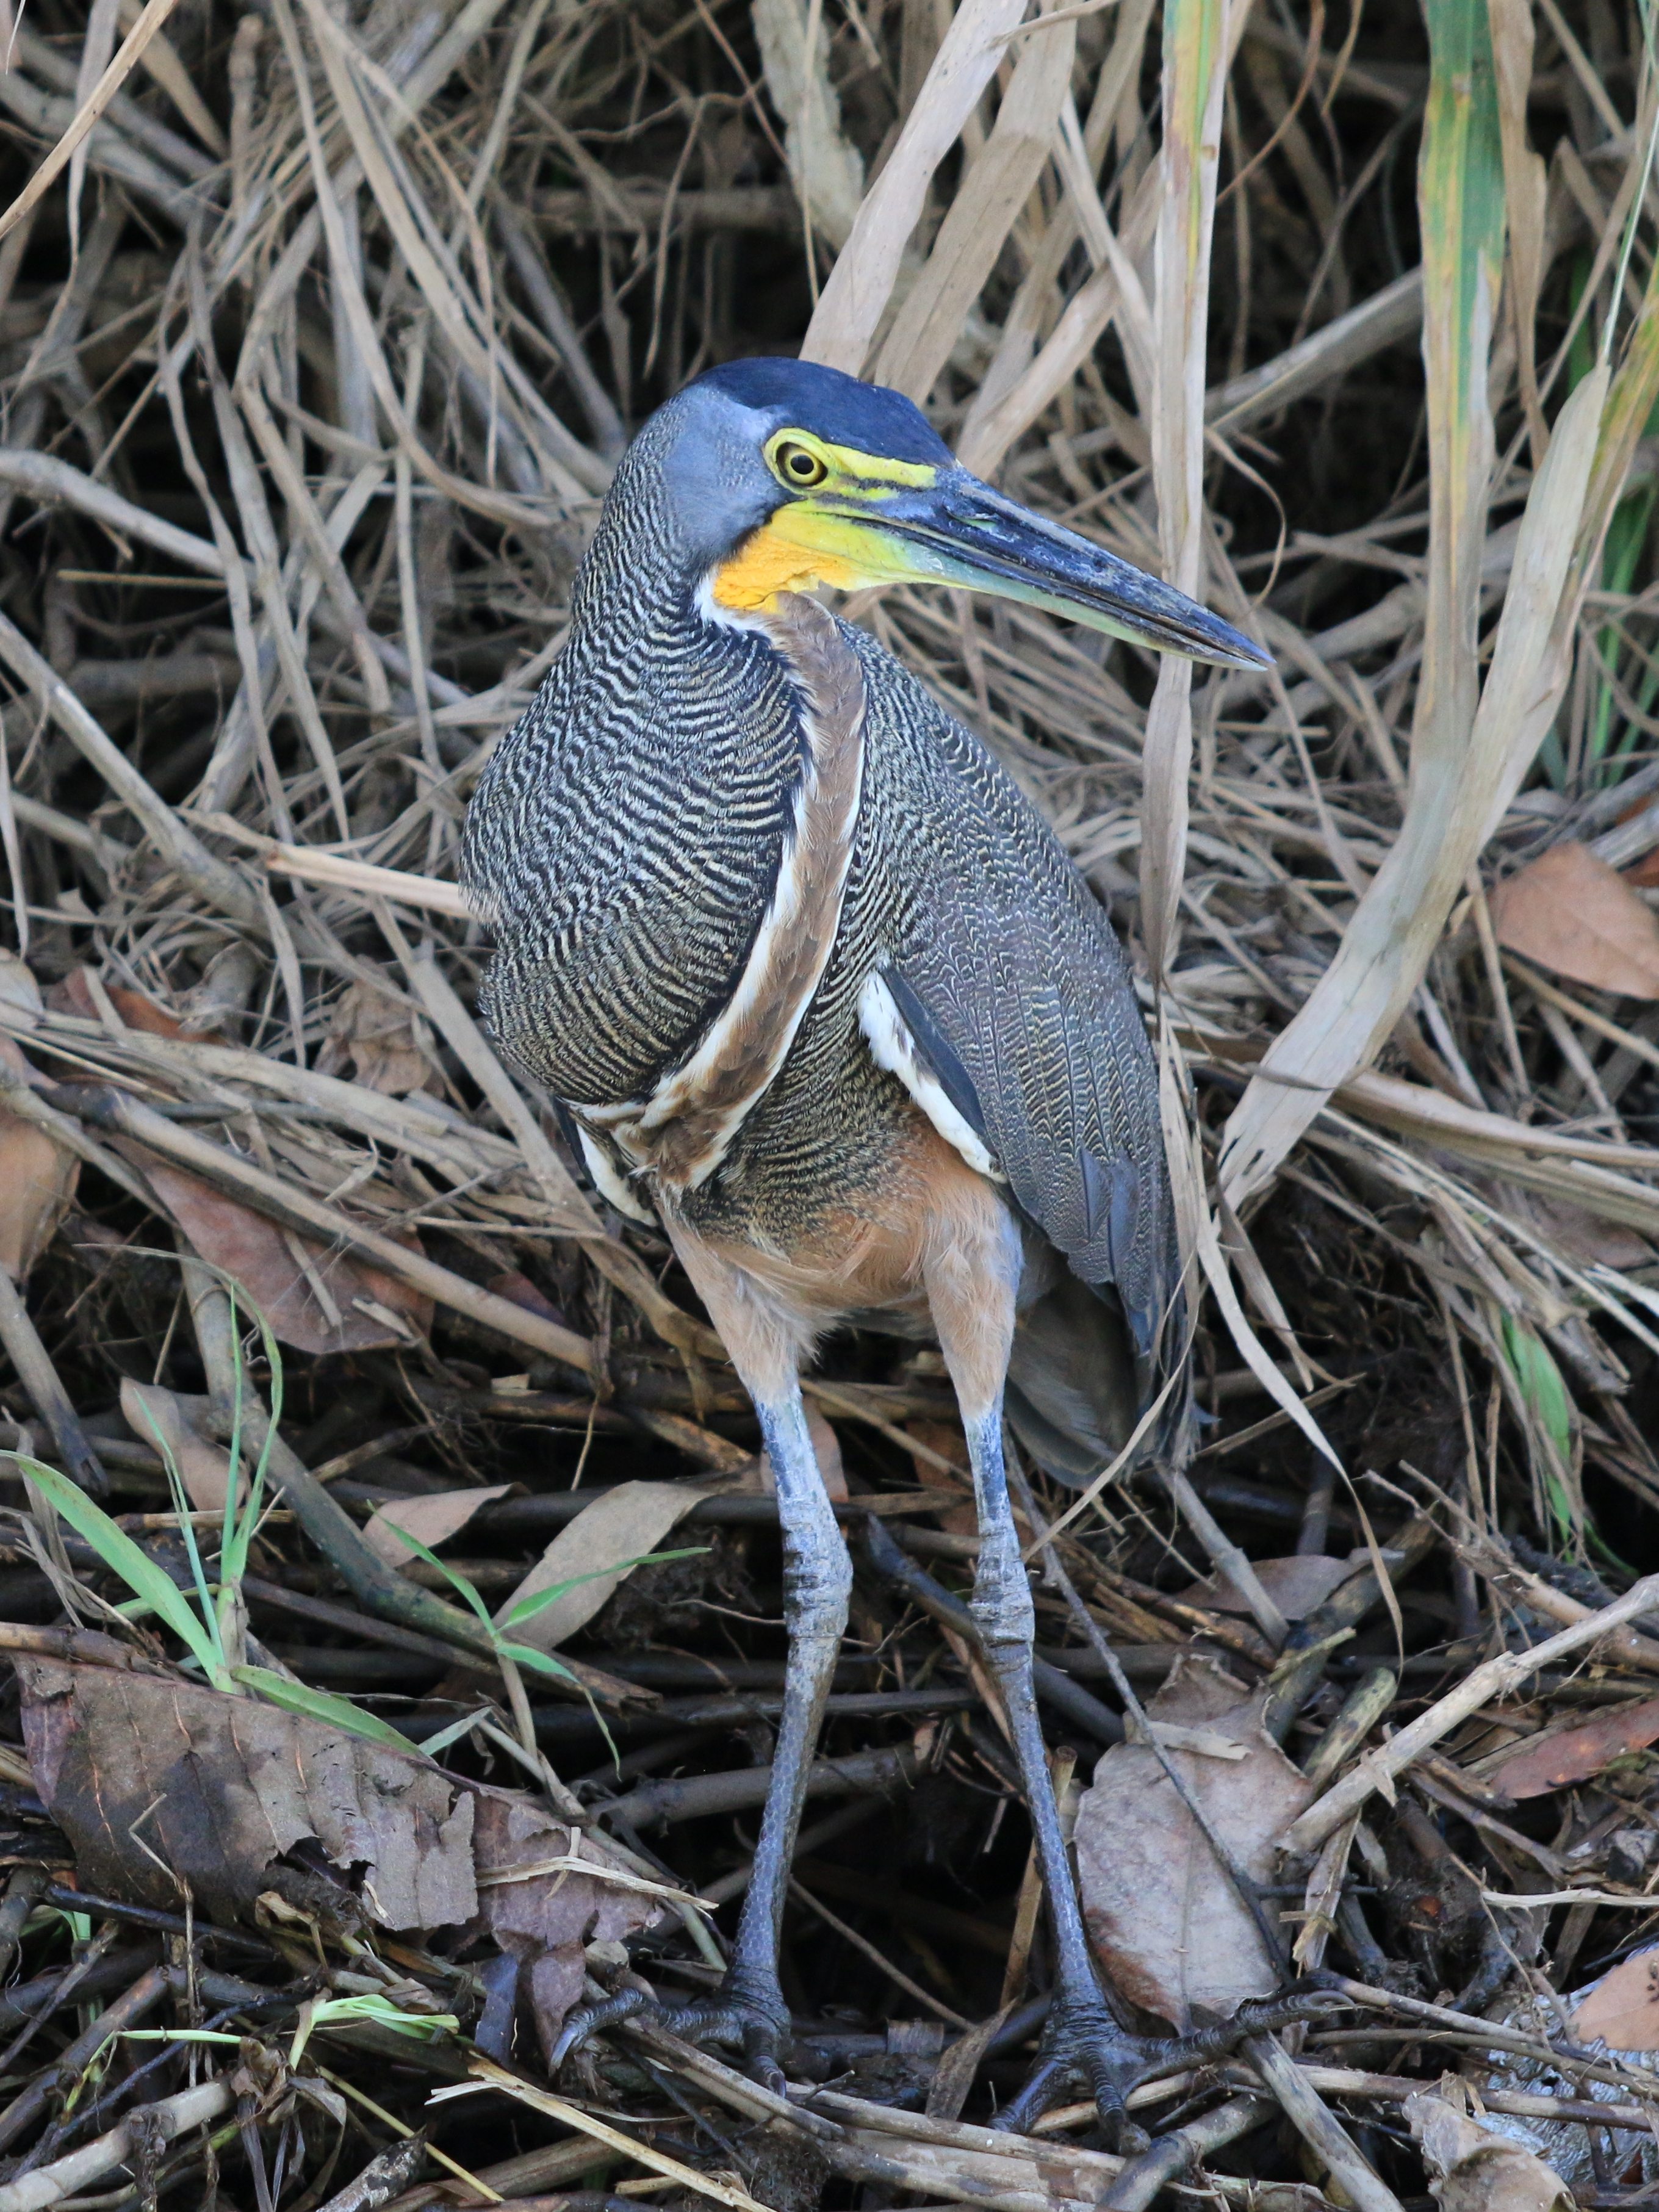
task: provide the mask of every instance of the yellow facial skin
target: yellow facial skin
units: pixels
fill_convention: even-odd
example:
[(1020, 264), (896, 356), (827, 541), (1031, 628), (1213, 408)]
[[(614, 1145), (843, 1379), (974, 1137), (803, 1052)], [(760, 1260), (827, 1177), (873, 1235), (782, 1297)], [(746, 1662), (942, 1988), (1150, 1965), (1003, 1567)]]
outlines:
[(939, 472), (931, 465), (901, 462), (830, 444), (803, 431), (787, 429), (776, 433), (765, 447), (768, 464), (786, 487), (805, 495), (781, 508), (716, 570), (712, 588), (715, 603), (737, 611), (765, 610), (781, 592), (809, 591), (822, 585), (847, 591), (898, 580), (909, 571), (898, 545), (888, 546), (873, 516), (870, 524), (817, 502), (855, 502), (890, 490), (932, 487)]

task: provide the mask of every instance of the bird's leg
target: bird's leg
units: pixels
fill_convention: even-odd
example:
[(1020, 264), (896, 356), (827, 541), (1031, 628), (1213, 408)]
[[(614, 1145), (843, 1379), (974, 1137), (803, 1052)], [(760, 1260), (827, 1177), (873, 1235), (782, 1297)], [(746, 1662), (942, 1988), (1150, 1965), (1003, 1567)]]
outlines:
[(1124, 2095), (1147, 2061), (1146, 2047), (1121, 2027), (1107, 2006), (1095, 1969), (1057, 1808), (1033, 1690), (1034, 1607), (1004, 1473), (1000, 1395), (992, 1408), (966, 1426), (980, 1525), (980, 1554), (970, 1607), (990, 1669), (1002, 1693), (1043, 1883), (1054, 1945), (1056, 1986), (1035, 2071), (996, 2124), (1011, 2130), (1027, 2128), (1074, 2082), (1095, 2097), (1103, 2124), (1120, 2138), (1124, 2130)]
[(1121, 2142), (1145, 2138), (1125, 2124), (1123, 2096), (1148, 2060), (1147, 2046), (1121, 2027), (1107, 2005), (1095, 1968), (1062, 1832), (1032, 1686), (1035, 1608), (1008, 1491), (1002, 1438), (1003, 1392), (1020, 1260), (1017, 1228), (998, 1200), (996, 1215), (942, 1242), (927, 1276), (930, 1307), (963, 1413), (975, 1494), (981, 1543), (970, 1608), (988, 1665), (1002, 1695), (1042, 1879), (1054, 1943), (1056, 1987), (1033, 2075), (996, 2124), (1016, 2131), (1028, 2127), (1074, 2082), (1093, 2095), (1108, 2132)]
[[(848, 1614), (853, 1567), (822, 1480), (796, 1375), (794, 1344), (750, 1297), (731, 1297), (731, 1271), (695, 1247), (683, 1257), (753, 1400), (775, 1481), (784, 1553), (784, 1620), (790, 1641), (782, 1705), (759, 1838), (726, 1980), (711, 1998), (659, 2015), (678, 2034), (740, 2049), (755, 2077), (780, 2092), (785, 2085), (779, 2057), (790, 2036), (790, 2015), (781, 1989), (778, 1962), (783, 1911), (808, 1776)], [(555, 2051), (555, 2064), (587, 2035), (647, 2006), (642, 1992), (632, 1991), (571, 2016)]]

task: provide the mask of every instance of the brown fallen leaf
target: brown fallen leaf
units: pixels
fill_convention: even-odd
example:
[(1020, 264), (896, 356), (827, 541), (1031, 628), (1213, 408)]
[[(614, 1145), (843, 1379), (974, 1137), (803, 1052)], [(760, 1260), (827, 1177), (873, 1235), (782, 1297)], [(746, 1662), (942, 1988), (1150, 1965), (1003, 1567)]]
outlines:
[(402, 1571), (415, 1564), (417, 1555), (399, 1540), (397, 1531), (401, 1528), (433, 1550), (459, 1534), (483, 1506), (506, 1495), (514, 1486), (506, 1483), (490, 1486), (438, 1492), (392, 1501), (377, 1507), (363, 1530), (365, 1540), (381, 1559)]
[[(23, 1729), (34, 1786), (71, 1843), (82, 1885), (127, 1900), (175, 1911), (184, 1894), (220, 1922), (250, 1917), (262, 1892), (311, 1907), (334, 1899), (397, 1931), (476, 1927), (528, 1968), (541, 2031), (552, 2036), (580, 1989), (584, 1947), (621, 1938), (654, 1922), (662, 1893), (632, 1873), (598, 1834), (572, 1831), (524, 1795), (453, 1777), (427, 1760), (272, 1707), (173, 1679), (18, 1657)], [(336, 1872), (332, 1882), (316, 1869), (317, 1848)]]
[(520, 1271), (508, 1271), (492, 1277), (485, 1286), (494, 1293), (506, 1298), (526, 1310), (562, 1326), (568, 1326), (567, 1318), (557, 1305), (532, 1281)]
[[(410, 1339), (384, 1319), (384, 1314), (407, 1318), (411, 1334), (423, 1334), (431, 1328), (432, 1302), (364, 1261), (281, 1228), (210, 1184), (118, 1137), (112, 1145), (143, 1167), (146, 1177), (198, 1254), (240, 1284), (281, 1342), (312, 1354), (405, 1344)], [(331, 1315), (321, 1305), (313, 1282), (295, 1255), (299, 1251), (335, 1309)], [(416, 1250), (419, 1241), (411, 1235), (403, 1240)], [(384, 1310), (380, 1316), (364, 1309), (369, 1304)]]
[(1543, 968), (1599, 989), (1644, 999), (1659, 998), (1659, 919), (1620, 874), (1581, 843), (1568, 842), (1556, 845), (1492, 890), (1488, 904), (1498, 942)]
[(1650, 1240), (1627, 1226), (1615, 1223), (1569, 1200), (1533, 1194), (1524, 1194), (1532, 1218), (1554, 1247), (1584, 1266), (1600, 1264), (1624, 1271), (1659, 1262), (1659, 1251)]
[(1532, 1743), (1486, 1773), (1488, 1785), (1518, 1802), (1594, 1778), (1619, 1757), (1659, 1741), (1659, 1698), (1607, 1711), (1588, 1721)]
[[(939, 1420), (912, 1419), (903, 1425), (905, 1433), (923, 1449), (914, 1456), (915, 1476), (921, 1486), (954, 1494), (961, 1502), (937, 1513), (937, 1526), (945, 1532), (973, 1535), (977, 1532), (978, 1516), (971, 1498), (971, 1478), (965, 1438), (960, 1424)], [(954, 1478), (929, 1455), (936, 1455), (960, 1472)]]
[[(1127, 1742), (1105, 1752), (1079, 1804), (1075, 1838), (1080, 1895), (1092, 1940), (1112, 1981), (1132, 2002), (1186, 2033), (1199, 2016), (1230, 2018), (1241, 2003), (1276, 1987), (1275, 1971), (1249, 1915), (1147, 1745)], [(1276, 1838), (1312, 1797), (1312, 1788), (1261, 1727), (1259, 1699), (1212, 1661), (1182, 1655), (1147, 1712), (1153, 1723), (1171, 1723), (1243, 1748), (1237, 1760), (1172, 1747), (1167, 1753), (1242, 1866), (1258, 1881), (1272, 1880)]]
[[(62, 1223), (78, 1187), (80, 1160), (43, 1131), (12, 1113), (0, 1109), (0, 1267), (19, 1281), (26, 1277)], [(39, 1011), (43, 1001), (33, 973), (15, 954), (0, 951), (0, 1000), (29, 1012)], [(27, 1077), (32, 1072), (21, 1051), (9, 1036), (0, 1036), (0, 1056), (13, 1073)]]
[(228, 1453), (196, 1425), (197, 1407), (206, 1407), (206, 1400), (193, 1404), (163, 1387), (123, 1378), (120, 1388), (120, 1409), (135, 1437), (153, 1448), (163, 1448), (171, 1455), (192, 1506), (199, 1511), (222, 1511), (226, 1502), (229, 1463)]
[[(1261, 1584), (1287, 1620), (1305, 1619), (1365, 1564), (1365, 1559), (1340, 1559), (1322, 1555), (1295, 1555), (1251, 1562)], [(1251, 1606), (1230, 1582), (1217, 1575), (1196, 1583), (1180, 1594), (1182, 1601), (1224, 1613), (1249, 1613)]]
[(614, 1486), (588, 1504), (550, 1540), (543, 1555), (496, 1613), (497, 1624), (503, 1626), (521, 1601), (565, 1582), (574, 1585), (510, 1631), (514, 1640), (544, 1652), (551, 1652), (593, 1618), (625, 1578), (629, 1564), (654, 1550), (690, 1509), (711, 1492), (698, 1483), (627, 1482)]
[(336, 1004), (328, 1035), (316, 1060), (319, 1073), (338, 1075), (349, 1065), (359, 1084), (384, 1095), (402, 1096), (434, 1086), (434, 1069), (429, 1056), (420, 1046), (410, 1011), (392, 995), (365, 980), (351, 983)]
[(1573, 2199), (1559, 2177), (1534, 2154), (1475, 2122), (1445, 2097), (1426, 2093), (1407, 2097), (1403, 2110), (1431, 2175), (1430, 2190), (1445, 2212), (1572, 2212)]
[(1659, 1947), (1650, 1948), (1620, 1961), (1584, 1994), (1571, 2017), (1573, 2039), (1582, 2044), (1605, 2043), (1610, 2049), (1652, 2054), (1659, 2051)]
[[(177, 1017), (142, 993), (118, 983), (106, 983), (100, 976), (97, 981), (122, 1023), (131, 1029), (173, 1039), (184, 1034), (184, 1025)], [(55, 1008), (96, 1021), (102, 1017), (89, 969), (78, 966), (52, 986), (46, 994), (46, 1003)]]
[(618, 1942), (657, 1921), (661, 1909), (649, 1887), (635, 1883), (594, 1831), (563, 1827), (529, 1798), (507, 1790), (477, 1789), (473, 1845), (483, 1919), (498, 1948), (520, 1962), (522, 1981), (549, 2061), (566, 2016), (582, 1996), (588, 1944)]

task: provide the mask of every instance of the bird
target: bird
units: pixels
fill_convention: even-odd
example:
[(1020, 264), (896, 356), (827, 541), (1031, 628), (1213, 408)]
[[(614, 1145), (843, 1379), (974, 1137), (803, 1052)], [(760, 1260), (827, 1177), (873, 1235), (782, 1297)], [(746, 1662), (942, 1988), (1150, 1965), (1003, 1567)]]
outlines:
[[(1179, 1453), (1190, 1412), (1185, 1316), (1155, 1061), (1117, 935), (1046, 821), (984, 744), (866, 630), (834, 615), (818, 594), (911, 582), (1018, 600), (1143, 647), (1229, 667), (1259, 668), (1267, 657), (1238, 630), (1179, 592), (975, 478), (908, 398), (822, 365), (751, 357), (710, 368), (656, 410), (622, 458), (573, 584), (568, 633), (538, 692), (480, 775), (463, 836), (463, 879), (495, 939), (478, 1007), (495, 1046), (557, 1103), (597, 1188), (623, 1215), (660, 1225), (751, 1399), (776, 1482), (789, 1654), (769, 1794), (726, 1980), (706, 2001), (657, 2015), (684, 2036), (739, 2051), (753, 2078), (780, 2090), (792, 2027), (778, 1969), (782, 1913), (805, 1784), (848, 1611), (853, 1570), (822, 1480), (804, 1410), (800, 1371), (825, 1333), (847, 1323), (936, 1340), (963, 1415), (981, 1534), (970, 1613), (1008, 1719), (1054, 1931), (1056, 1987), (1032, 2076), (1001, 2122), (1024, 2127), (1076, 2083), (1116, 2136), (1139, 2052), (1100, 1983), (1068, 1863), (1032, 1691), (1034, 1607), (1009, 1495), (1004, 1418), (1040, 1467), (1076, 1486), (1127, 1449)], [(652, 2001), (631, 1988), (571, 2015), (552, 2060)]]

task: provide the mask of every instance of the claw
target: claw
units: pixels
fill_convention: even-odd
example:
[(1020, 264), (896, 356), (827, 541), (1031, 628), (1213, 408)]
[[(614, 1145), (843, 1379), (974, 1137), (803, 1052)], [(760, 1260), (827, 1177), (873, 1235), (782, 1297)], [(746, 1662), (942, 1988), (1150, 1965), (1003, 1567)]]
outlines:
[(663, 2008), (641, 1990), (629, 1990), (571, 2014), (551, 2054), (554, 2070), (587, 2038), (630, 2017), (645, 2016), (669, 2032), (693, 2043), (708, 2043), (740, 2051), (751, 2077), (775, 2094), (783, 2094), (787, 2085), (780, 2055), (791, 2033), (790, 2018), (781, 1997), (769, 1991), (751, 1991), (732, 1981), (718, 1995), (684, 2007)]
[(1152, 2048), (1120, 2027), (1102, 2002), (1094, 2005), (1056, 2006), (1051, 2009), (1034, 2069), (1017, 2096), (992, 2124), (1001, 2131), (1025, 2132), (1073, 2087), (1085, 2087), (1093, 2097), (1109, 2145), (1133, 2156), (1149, 2140), (1143, 2130), (1127, 2118), (1124, 2101), (1128, 2090), (1144, 2071)]
[(647, 2008), (651, 2001), (641, 1990), (627, 1990), (599, 2003), (576, 2010), (568, 2019), (551, 2054), (551, 2069), (556, 2071), (567, 2057), (590, 2036)]

